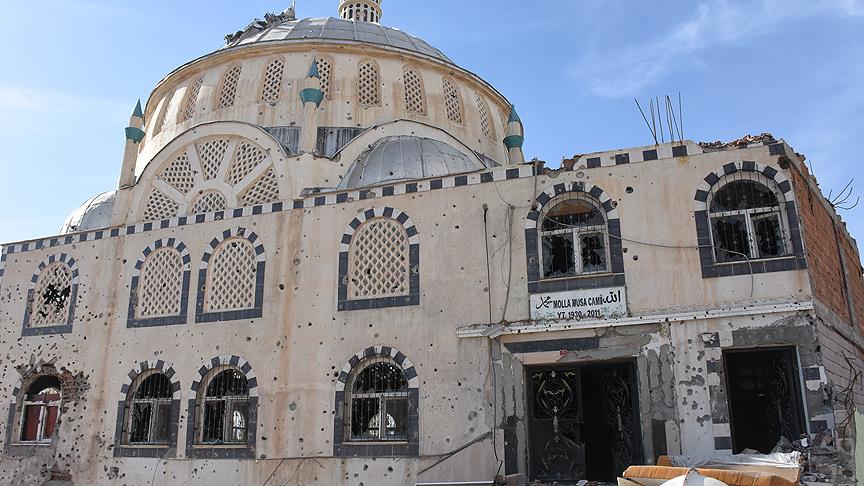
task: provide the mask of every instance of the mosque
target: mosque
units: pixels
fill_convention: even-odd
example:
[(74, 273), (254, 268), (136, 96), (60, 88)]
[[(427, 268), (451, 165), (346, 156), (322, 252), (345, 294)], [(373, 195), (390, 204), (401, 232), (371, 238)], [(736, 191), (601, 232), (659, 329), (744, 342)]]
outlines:
[(864, 378), (864, 280), (857, 246), (799, 155), (786, 142), (767, 135), (722, 144), (681, 141), (578, 155), (556, 170), (522, 156), (525, 128), (512, 104), (494, 87), (420, 38), (383, 25), (382, 0), (340, 0), (337, 18), (297, 18), (292, 7), (226, 37), (226, 46), (169, 72), (131, 116), (117, 189), (93, 197), (70, 215), (58, 235), (4, 244), (0, 258), (0, 390), (9, 406), (1, 421), (0, 483), (19, 485), (262, 485), (573, 484), (582, 479), (613, 482), (626, 467), (676, 455), (727, 456), (745, 451), (770, 452), (781, 441), (820, 445), (829, 454), (837, 484), (864, 476)]

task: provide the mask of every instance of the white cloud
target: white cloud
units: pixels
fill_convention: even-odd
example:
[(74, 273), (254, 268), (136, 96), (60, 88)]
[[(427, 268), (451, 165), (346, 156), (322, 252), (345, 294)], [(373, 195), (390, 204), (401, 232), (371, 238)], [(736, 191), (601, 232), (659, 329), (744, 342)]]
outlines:
[[(711, 47), (731, 44), (767, 33), (789, 22), (827, 13), (836, 13), (853, 16), (864, 16), (864, 0), (760, 0), (753, 2), (746, 2), (726, 0), (707, 0), (699, 3), (690, 18), (669, 30), (666, 35), (621, 48), (613, 52), (592, 52), (571, 70), (575, 77), (589, 79), (589, 88), (595, 95), (607, 97), (631, 96), (639, 93), (642, 88), (654, 82), (671, 69), (672, 62), (698, 62), (694, 55)], [(615, 74), (621, 71), (640, 74), (622, 77)]]

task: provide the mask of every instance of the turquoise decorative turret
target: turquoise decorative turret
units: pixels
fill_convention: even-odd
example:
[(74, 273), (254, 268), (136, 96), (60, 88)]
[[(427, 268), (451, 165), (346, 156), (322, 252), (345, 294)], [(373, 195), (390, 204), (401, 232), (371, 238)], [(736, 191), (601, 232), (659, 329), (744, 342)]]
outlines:
[(140, 99), (138, 101), (131, 116), (129, 125), (125, 130), (126, 137), (127, 141), (131, 141), (137, 144), (141, 142), (145, 136), (145, 132), (142, 130), (144, 122), (144, 117)]
[(508, 160), (511, 165), (524, 163), (524, 154), (522, 150), (524, 142), (524, 128), (514, 106), (511, 105), (511, 111), (508, 120), (506, 135), (503, 142), (508, 151)]
[(139, 146), (145, 136), (143, 129), (145, 120), (140, 100), (139, 99), (130, 118), (129, 125), (125, 129), (126, 142), (125, 147), (122, 167), (118, 187), (122, 189), (130, 187), (135, 184), (135, 168), (137, 161)]
[(321, 88), (320, 73), (319, 75), (318, 64), (317, 59), (313, 61), (307, 76), (304, 81), (304, 86), (300, 93), (301, 100), (305, 106), (308, 103), (314, 103), (317, 109), (323, 100), (324, 94)]
[(301, 131), (300, 148), (301, 152), (306, 153), (313, 153), (316, 147), (318, 123), (318, 109), (324, 98), (324, 93), (321, 89), (321, 82), (317, 59), (314, 58), (308, 73), (304, 81), (303, 88), (300, 92), (300, 97), (303, 104), (303, 130)]

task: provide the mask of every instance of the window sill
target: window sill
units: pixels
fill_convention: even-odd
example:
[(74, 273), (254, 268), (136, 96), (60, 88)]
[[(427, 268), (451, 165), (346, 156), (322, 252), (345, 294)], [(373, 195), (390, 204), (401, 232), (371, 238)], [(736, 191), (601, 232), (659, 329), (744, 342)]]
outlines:
[(166, 449), (172, 446), (168, 444), (123, 444), (118, 447), (134, 449)]
[(9, 445), (16, 447), (49, 447), (53, 445), (53, 441), (35, 441), (31, 442), (14, 442)]
[(380, 445), (389, 446), (406, 446), (410, 443), (406, 440), (402, 440), (384, 441), (379, 440), (361, 441), (353, 440), (355, 441), (347, 441), (343, 442), (343, 445), (350, 446), (382, 446)]
[(714, 262), (713, 265), (718, 267), (723, 266), (728, 266), (741, 264), (756, 263), (760, 263), (777, 261), (788, 260), (794, 260), (796, 257), (793, 255), (786, 255), (786, 256), (766, 258), (753, 259), (747, 260), (740, 260), (720, 262)]
[(249, 445), (245, 443), (231, 444), (193, 444), (191, 447), (194, 449), (245, 449), (249, 447)]

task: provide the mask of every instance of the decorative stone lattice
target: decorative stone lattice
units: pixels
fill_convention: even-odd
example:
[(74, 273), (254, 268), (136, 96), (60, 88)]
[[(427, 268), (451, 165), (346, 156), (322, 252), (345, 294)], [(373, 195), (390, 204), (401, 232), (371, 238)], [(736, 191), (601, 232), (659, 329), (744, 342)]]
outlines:
[(221, 193), (213, 191), (203, 193), (199, 198), (198, 198), (193, 206), (192, 213), (197, 214), (206, 213), (225, 210), (227, 206), (227, 202), (225, 197)]
[(233, 106), (236, 96), (239, 79), (242, 71), (242, 66), (238, 64), (230, 68), (226, 73), (223, 80), (221, 94), (217, 105), (217, 109), (221, 109), (231, 107)]
[(494, 128), (491, 124), (491, 118), (487, 102), (481, 96), (477, 95), (476, 98), (476, 102), (480, 117), (481, 128), (483, 135), (491, 140), (495, 140), (495, 135)]
[(361, 63), (359, 67), (359, 77), (358, 93), (359, 103), (362, 105), (375, 106), (380, 104), (380, 86), (378, 66), (372, 62), (367, 61)]
[(243, 141), (239, 146), (234, 155), (234, 159), (231, 166), (226, 175), (226, 181), (233, 185), (238, 183), (258, 166), (261, 162), (267, 158), (267, 153), (263, 151), (259, 146), (247, 141)]
[(184, 121), (189, 120), (194, 116), (197, 102), (203, 82), (203, 78), (198, 78), (195, 82), (190, 85), (188, 93), (186, 95), (186, 101), (182, 115)]
[(415, 114), (426, 115), (426, 106), (423, 89), (422, 81), (416, 71), (406, 66), (403, 71), (404, 92), (405, 106), (407, 111)]
[(330, 98), (330, 92), (332, 68), (330, 60), (326, 58), (320, 58), (317, 60), (318, 64), (318, 70), (321, 86), (321, 90), (324, 94), (324, 99)]
[(453, 82), (448, 79), (443, 79), (443, 88), (445, 100), (446, 113), (449, 120), (459, 124), (463, 123), (461, 103), (457, 88)]
[(148, 318), (179, 315), (181, 311), (181, 302), (183, 282), (183, 264), (180, 252), (170, 247), (164, 247), (151, 252), (144, 262), (141, 273), (141, 282), (138, 288), (138, 297), (137, 318)]
[(145, 222), (150, 221), (156, 221), (176, 217), (179, 209), (179, 204), (175, 201), (157, 189), (153, 188), (145, 208), (143, 218)]
[(34, 288), (32, 305), (30, 315), (30, 326), (61, 325), (66, 324), (69, 314), (71, 288), (72, 284), (72, 274), (70, 269), (64, 262), (56, 262), (46, 267), (41, 273)]
[(255, 295), (257, 263), (255, 250), (253, 246), (248, 240), (241, 238), (233, 238), (225, 241), (216, 249), (209, 262), (208, 271), (207, 293), (205, 303), (205, 312), (211, 312), (250, 309), (255, 307)]
[(279, 59), (274, 59), (269, 64), (265, 72), (261, 93), (261, 102), (270, 103), (277, 103), (280, 99), (282, 82), (285, 64), (283, 60)]
[(166, 96), (162, 104), (161, 111), (158, 116), (154, 125), (154, 134), (160, 133), (163, 129), (167, 121), (167, 116), (168, 112), (172, 109), (172, 102), (174, 94), (166, 95)]
[(272, 167), (243, 193), (240, 197), (243, 204), (249, 206), (261, 204), (278, 200), (279, 196), (278, 181), (275, 173)]
[(197, 150), (203, 173), (206, 180), (211, 180), (215, 178), (218, 172), (226, 153), (229, 143), (229, 139), (215, 139), (202, 144), (197, 145)]
[(364, 223), (353, 236), (349, 253), (349, 295), (353, 298), (375, 298), (408, 295), (409, 290), (409, 248), (408, 237), (405, 230), (399, 222), (391, 218), (377, 218)]
[(162, 180), (182, 193), (185, 194), (189, 192), (195, 184), (195, 180), (188, 157), (188, 152), (185, 151), (176, 158), (173, 162), (163, 169), (159, 176)]

